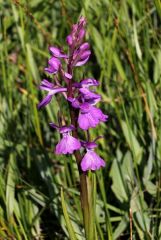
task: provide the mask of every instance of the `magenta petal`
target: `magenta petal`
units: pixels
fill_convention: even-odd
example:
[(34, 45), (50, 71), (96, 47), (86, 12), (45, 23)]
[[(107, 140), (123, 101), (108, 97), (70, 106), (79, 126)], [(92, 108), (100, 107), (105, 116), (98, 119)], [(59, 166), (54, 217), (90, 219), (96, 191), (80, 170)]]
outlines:
[(56, 47), (52, 46), (50, 47), (49, 48), (49, 49), (53, 55), (54, 57), (59, 58), (68, 58), (68, 56), (62, 52), (62, 50)]
[(67, 99), (70, 103), (71, 101), (72, 106), (75, 108), (79, 108), (80, 107), (80, 103), (77, 98), (68, 97)]
[(103, 122), (107, 120), (108, 116), (103, 114), (101, 110), (100, 109), (93, 106), (86, 102), (85, 102), (80, 105), (80, 111), (78, 119), (78, 123), (80, 128), (84, 130), (88, 130), (89, 128), (93, 128), (97, 126), (101, 121)]
[(78, 37), (80, 43), (83, 39), (86, 33), (85, 29), (81, 29), (79, 32)]
[(88, 60), (91, 53), (91, 51), (86, 51), (79, 57), (81, 58), (77, 61), (78, 62), (73, 65), (75, 66), (81, 66), (85, 64)]
[(38, 105), (39, 110), (40, 108), (46, 106), (49, 102), (50, 104), (51, 98), (52, 100), (52, 95), (47, 95)]
[(66, 39), (67, 44), (70, 46), (73, 44), (72, 36), (70, 35), (68, 35)]
[(83, 65), (88, 61), (89, 57), (89, 55), (87, 58), (81, 61), (79, 61), (74, 65), (77, 66), (82, 66)]
[(105, 161), (101, 158), (92, 150), (87, 150), (87, 152), (84, 156), (81, 162), (81, 167), (83, 171), (93, 170), (93, 171), (98, 169), (102, 167), (105, 167)]
[(58, 71), (61, 64), (60, 60), (54, 57), (53, 57), (51, 58), (50, 58), (48, 62), (49, 66), (48, 68), (45, 68), (45, 71), (49, 73), (54, 74), (58, 72), (56, 71)]
[(81, 86), (84, 87), (97, 86), (99, 85), (99, 83), (96, 79), (90, 78), (85, 79), (81, 80)]
[(79, 23), (77, 23), (83, 27), (87, 25), (86, 24), (87, 22), (85, 17), (81, 16), (79, 20)]
[(81, 144), (80, 143), (78, 139), (77, 141), (77, 139), (73, 137), (68, 134), (66, 135), (64, 135), (60, 142), (56, 145), (56, 154), (71, 154), (75, 151), (73, 150), (79, 150), (81, 148)]
[(95, 116), (99, 121), (103, 121), (104, 122), (108, 119), (108, 115), (103, 114), (103, 113), (100, 109), (93, 106), (91, 106), (90, 111), (91, 115), (94, 117)]
[(50, 88), (50, 89), (54, 87), (54, 84), (45, 79), (41, 81), (41, 83), (40, 87), (46, 87)]
[(66, 72), (65, 71), (64, 75), (66, 78), (71, 79), (72, 79), (72, 75)]
[(54, 74), (58, 71), (54, 69), (50, 66), (46, 68), (43, 69), (48, 73), (50, 74)]
[(80, 46), (80, 50), (83, 50), (84, 51), (89, 49), (90, 47), (89, 43), (86, 42), (84, 43)]
[(80, 113), (78, 119), (78, 123), (80, 128), (84, 130), (88, 130), (90, 128), (95, 128), (99, 122), (97, 118), (95, 119), (90, 113), (90, 112), (88, 113)]
[(88, 100), (91, 99), (101, 99), (101, 95), (95, 93), (86, 88), (80, 88), (79, 91), (80, 92), (82, 93), (84, 99)]

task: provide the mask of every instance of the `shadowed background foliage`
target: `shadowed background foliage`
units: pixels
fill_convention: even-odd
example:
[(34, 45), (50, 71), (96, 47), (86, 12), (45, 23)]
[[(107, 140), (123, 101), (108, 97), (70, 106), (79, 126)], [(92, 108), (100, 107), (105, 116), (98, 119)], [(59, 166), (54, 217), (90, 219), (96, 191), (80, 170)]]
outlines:
[(68, 232), (61, 205), (63, 199), (60, 194), (61, 186), (63, 189), (66, 208), (78, 240), (85, 239), (82, 227), (82, 216), (79, 195), (79, 181), (75, 159), (70, 156), (57, 156), (53, 154), (53, 149), (59, 138), (57, 132), (50, 129), (48, 122), (57, 122), (57, 115), (68, 112), (63, 100), (58, 96), (54, 98), (49, 106), (41, 111), (37, 111), (37, 105), (43, 94), (38, 89), (41, 80), (47, 76), (43, 71), (49, 57), (48, 47), (50, 44), (65, 47), (65, 38), (70, 31), (71, 25), (76, 22), (81, 15), (85, 16), (88, 22), (87, 31), (87, 40), (91, 43), (92, 55), (87, 65), (75, 70), (75, 79), (79, 80), (84, 77), (94, 77), (100, 81), (99, 92), (103, 97), (100, 106), (109, 117), (109, 121), (91, 131), (92, 139), (102, 134), (105, 139), (100, 139), (98, 152), (106, 162), (106, 168), (96, 173), (97, 184), (96, 207), (96, 223), (97, 239), (106, 240), (110, 231), (110, 239), (119, 239), (123, 240), (132, 239), (161, 239), (161, 123), (161, 99), (160, 95), (161, 85), (161, 5), (159, 0), (135, 0), (102, 0), (98, 1), (52, 0), (45, 1), (41, 0), (0, 0), (0, 160), (0, 239), (59, 239), (69, 239)]

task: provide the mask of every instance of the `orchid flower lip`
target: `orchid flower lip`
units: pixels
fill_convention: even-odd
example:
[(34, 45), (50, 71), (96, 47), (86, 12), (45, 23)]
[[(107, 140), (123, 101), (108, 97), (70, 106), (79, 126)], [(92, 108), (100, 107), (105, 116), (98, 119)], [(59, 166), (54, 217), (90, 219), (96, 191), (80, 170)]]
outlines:
[(69, 134), (69, 132), (68, 132), (61, 134), (63, 135), (61, 140), (60, 141), (56, 146), (56, 154), (74, 154), (72, 153), (76, 150), (79, 150), (81, 148), (81, 144), (79, 140)]
[(87, 151), (83, 158), (82, 159), (81, 163), (81, 167), (84, 172), (90, 170), (94, 171), (100, 169), (101, 167), (105, 167), (105, 161), (98, 155), (94, 152), (94, 149), (87, 149)]

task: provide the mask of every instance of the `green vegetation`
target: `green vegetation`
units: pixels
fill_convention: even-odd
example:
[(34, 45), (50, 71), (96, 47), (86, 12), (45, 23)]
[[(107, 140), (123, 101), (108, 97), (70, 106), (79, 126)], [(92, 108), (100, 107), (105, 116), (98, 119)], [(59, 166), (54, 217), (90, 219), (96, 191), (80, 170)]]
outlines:
[(53, 154), (54, 147), (59, 137), (57, 132), (51, 130), (48, 123), (52, 121), (57, 123), (57, 115), (67, 111), (62, 99), (55, 97), (47, 108), (37, 111), (37, 104), (42, 97), (38, 87), (41, 81), (46, 75), (43, 70), (49, 57), (48, 48), (50, 44), (59, 46), (63, 45), (72, 24), (76, 22), (80, 15), (86, 16), (88, 23), (87, 31), (92, 50), (92, 55), (88, 64), (75, 72), (78, 80), (84, 76), (92, 76), (100, 81), (99, 91), (103, 97), (100, 107), (110, 116), (108, 122), (98, 127), (91, 132), (93, 138), (103, 134), (104, 138), (99, 140), (99, 153), (106, 161), (106, 168), (96, 172), (96, 188), (97, 194), (95, 195), (96, 213), (95, 232), (98, 240), (113, 239), (123, 240), (132, 239), (157, 240), (161, 239), (161, 96), (161, 5), (159, 0), (102, 0), (84, 1), (69, 0), (30, 0), (0, 0), (0, 161), (0, 240), (14, 239), (18, 240), (43, 239), (65, 240), (74, 235), (79, 240), (85, 239), (84, 235), (82, 215), (79, 196), (79, 181), (75, 159), (67, 156), (57, 156)]

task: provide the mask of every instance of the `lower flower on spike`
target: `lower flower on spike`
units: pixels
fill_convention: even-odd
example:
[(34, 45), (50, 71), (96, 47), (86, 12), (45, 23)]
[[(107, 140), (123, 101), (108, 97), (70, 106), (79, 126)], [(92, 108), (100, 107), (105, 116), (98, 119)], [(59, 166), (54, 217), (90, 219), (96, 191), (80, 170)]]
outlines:
[(68, 128), (67, 126), (59, 127), (52, 123), (50, 123), (50, 126), (54, 128), (57, 128), (62, 135), (62, 139), (60, 141), (56, 146), (56, 150), (55, 152), (57, 155), (62, 154), (72, 154), (75, 150), (79, 150), (81, 148), (81, 144), (79, 140), (70, 135), (70, 133), (73, 129), (74, 131), (74, 126), (72, 125), (71, 124)]
[(81, 163), (81, 167), (83, 171), (93, 170), (93, 171), (97, 170), (102, 167), (105, 167), (105, 161), (98, 155), (94, 152), (94, 148), (98, 146), (97, 145), (95, 142), (88, 142), (85, 146), (87, 152), (86, 153), (82, 159)]

